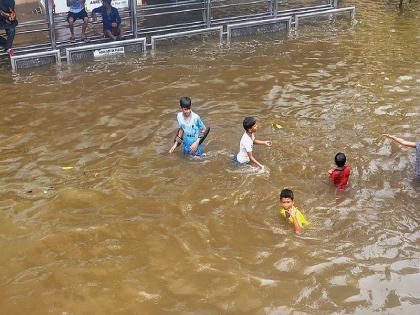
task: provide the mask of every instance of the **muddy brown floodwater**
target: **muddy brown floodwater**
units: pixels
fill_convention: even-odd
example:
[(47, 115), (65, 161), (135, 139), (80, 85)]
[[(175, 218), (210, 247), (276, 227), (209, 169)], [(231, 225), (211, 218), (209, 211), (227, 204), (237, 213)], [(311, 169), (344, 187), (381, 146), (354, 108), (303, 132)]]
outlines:
[[(339, 5), (357, 5), (357, 24), (350, 26), (346, 18), (317, 23), (302, 23), (298, 32), (285, 39), (284, 34), (260, 35), (220, 47), (212, 40), (165, 47), (155, 55), (128, 56), (119, 60), (97, 61), (39, 69), (11, 75), (10, 69), (3, 65), (0, 77), (1, 102), (0, 109), (0, 314), (268, 314), (420, 314), (420, 274), (419, 181), (414, 178), (415, 149), (403, 148), (380, 136), (386, 131), (413, 141), (420, 140), (420, 2), (414, 1), (400, 13), (395, 2), (352, 0)], [(205, 144), (206, 158), (186, 159), (181, 152), (168, 156), (175, 132), (179, 96), (191, 96), (194, 109), (212, 130)], [(230, 156), (238, 150), (244, 116), (255, 115), (260, 126), (256, 138), (273, 140), (273, 148), (255, 147), (254, 155), (268, 168), (265, 172), (232, 166)], [(286, 186), (295, 191), (296, 203), (312, 223), (303, 236), (294, 235), (292, 226), (285, 223), (279, 215), (278, 193)], [(351, 191), (339, 194), (327, 181), (327, 172), (337, 151), (346, 152), (351, 170)], [(272, 128), (279, 123), (283, 129)]]

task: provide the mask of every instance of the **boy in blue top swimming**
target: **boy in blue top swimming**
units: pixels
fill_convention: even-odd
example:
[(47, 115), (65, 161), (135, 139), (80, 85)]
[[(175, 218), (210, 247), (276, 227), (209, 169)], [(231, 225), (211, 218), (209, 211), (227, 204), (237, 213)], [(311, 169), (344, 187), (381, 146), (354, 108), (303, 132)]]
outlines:
[(206, 128), (204, 124), (199, 115), (198, 115), (191, 110), (191, 99), (188, 97), (182, 97), (180, 100), (180, 106), (181, 112), (177, 116), (179, 128), (174, 144), (168, 153), (173, 153), (177, 146), (179, 146), (183, 141), (183, 150), (184, 154), (199, 156), (203, 154), (203, 149), (201, 144), (207, 135), (210, 128)]

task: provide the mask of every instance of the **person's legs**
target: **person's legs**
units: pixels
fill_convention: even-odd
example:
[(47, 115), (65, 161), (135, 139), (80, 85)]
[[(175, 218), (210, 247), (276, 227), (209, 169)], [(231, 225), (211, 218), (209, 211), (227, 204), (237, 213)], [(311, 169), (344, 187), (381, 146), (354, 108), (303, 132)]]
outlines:
[(70, 13), (69, 11), (67, 20), (69, 24), (69, 27), (71, 35), (70, 40), (73, 41), (75, 40), (74, 31), (74, 24), (75, 20), (72, 14), (71, 15), (71, 11)]
[(8, 25), (4, 23), (1, 23), (0, 21), (0, 31), (3, 31), (4, 30), (6, 34), (6, 38), (2, 36), (0, 36), (0, 46), (3, 48), (5, 48), (7, 40), (7, 35), (6, 28), (8, 28)]
[(113, 36), (118, 40), (120, 39), (120, 28), (118, 27), (114, 28), (114, 26), (111, 31)]
[(5, 46), (5, 50), (11, 49), (12, 47), (15, 35), (15, 27), (9, 27), (11, 28), (7, 28), (6, 31), (7, 38), (4, 48)]
[(107, 37), (114, 41), (116, 40), (116, 39), (111, 30), (104, 30), (104, 34), (106, 38)]
[(7, 42), (6, 38), (5, 38), (2, 36), (0, 36), (0, 46), (4, 48), (6, 44), (6, 40)]
[(81, 35), (82, 40), (86, 40), (87, 39), (86, 32), (88, 25), (88, 18), (87, 16), (83, 18), (82, 32)]
[(118, 40), (121, 40), (122, 38), (123, 30), (120, 24), (115, 30), (115, 35)]

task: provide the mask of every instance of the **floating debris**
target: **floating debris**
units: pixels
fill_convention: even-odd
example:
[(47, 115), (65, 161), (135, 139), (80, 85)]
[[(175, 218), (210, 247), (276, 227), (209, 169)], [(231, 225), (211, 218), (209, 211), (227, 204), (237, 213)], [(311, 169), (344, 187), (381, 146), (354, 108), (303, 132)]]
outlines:
[(64, 170), (70, 170), (74, 168), (73, 166), (62, 166), (61, 169)]

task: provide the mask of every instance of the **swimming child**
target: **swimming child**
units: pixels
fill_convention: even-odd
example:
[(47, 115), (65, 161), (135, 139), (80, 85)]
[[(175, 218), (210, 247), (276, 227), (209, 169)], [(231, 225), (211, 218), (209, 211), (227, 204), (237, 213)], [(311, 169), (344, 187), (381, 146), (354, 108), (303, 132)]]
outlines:
[(254, 134), (257, 130), (258, 126), (254, 117), (246, 117), (243, 122), (243, 127), (245, 131), (240, 141), (239, 152), (233, 159), (234, 162), (242, 164), (244, 163), (248, 163), (251, 161), (258, 165), (262, 169), (265, 167), (255, 159), (252, 152), (254, 144), (263, 144), (271, 148), (272, 143), (270, 140), (264, 141), (255, 139), (255, 135)]
[(416, 148), (416, 157), (415, 174), (417, 178), (420, 178), (420, 141), (414, 142), (407, 141), (401, 138), (399, 138), (393, 135), (387, 134), (383, 134), (383, 136), (393, 140), (402, 145), (407, 147)]
[(198, 115), (191, 110), (191, 99), (188, 97), (182, 97), (180, 100), (180, 108), (181, 112), (177, 114), (177, 118), (179, 126), (179, 128), (174, 144), (169, 151), (169, 153), (173, 153), (177, 146), (179, 146), (183, 141), (183, 150), (184, 154), (199, 156), (203, 154), (203, 149), (201, 144), (208, 132), (209, 128), (206, 129), (204, 124), (199, 115)]
[(335, 156), (335, 163), (337, 167), (328, 171), (330, 179), (339, 190), (346, 190), (349, 188), (348, 183), (349, 178), (351, 171), (349, 166), (344, 164), (346, 164), (346, 157), (344, 153), (339, 152)]
[(280, 210), (280, 214), (290, 223), (294, 224), (295, 232), (298, 234), (303, 234), (304, 232), (303, 228), (310, 224), (305, 217), (294, 205), (294, 195), (292, 190), (288, 189), (283, 189), (280, 194), (280, 202), (282, 206)]

